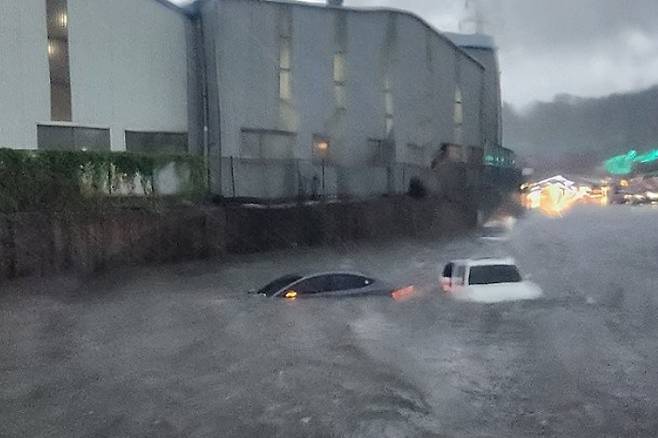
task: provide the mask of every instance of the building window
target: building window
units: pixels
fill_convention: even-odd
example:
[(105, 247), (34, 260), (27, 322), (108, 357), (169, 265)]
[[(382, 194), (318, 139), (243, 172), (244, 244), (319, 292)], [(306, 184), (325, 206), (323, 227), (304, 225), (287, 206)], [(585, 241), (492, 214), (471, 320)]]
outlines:
[(240, 158), (261, 158), (262, 154), (261, 135), (259, 132), (251, 131), (242, 130), (241, 135)]
[(334, 82), (340, 84), (344, 84), (345, 80), (345, 57), (343, 52), (339, 52), (334, 55), (333, 64), (333, 72)]
[(335, 85), (335, 93), (336, 105), (337, 109), (341, 110), (345, 110), (347, 106), (347, 94), (346, 89), (344, 85)]
[(69, 151), (110, 151), (110, 130), (108, 129), (69, 126), (37, 125), (38, 150)]
[(394, 121), (392, 116), (387, 116), (386, 118), (385, 125), (385, 129), (388, 137), (389, 136), (390, 136), (393, 130), (394, 126)]
[(455, 92), (454, 116), (454, 122), (457, 127), (463, 125), (463, 99), (461, 89), (458, 87)]
[(394, 103), (392, 87), (391, 81), (389, 77), (387, 77), (384, 82), (384, 89), (385, 111), (385, 132), (387, 137), (391, 136), (394, 126)]
[(282, 70), (289, 71), (291, 67), (291, 49), (289, 43), (289, 38), (282, 38), (282, 44), (280, 50), (280, 69)]
[(279, 39), (279, 98), (286, 101), (292, 100), (292, 17), (289, 11), (285, 10), (280, 16)]
[(47, 24), (47, 51), (49, 62), (51, 106), (51, 121), (72, 121), (71, 91), (69, 57), (68, 26), (68, 15), (67, 0), (46, 0)]
[(455, 130), (454, 135), (455, 139), (455, 143), (459, 144), (463, 144), (463, 123), (464, 119), (463, 108), (463, 98), (461, 90), (458, 86), (455, 92), (454, 115), (454, 128)]
[(287, 101), (291, 100), (292, 96), (291, 81), (291, 72), (288, 70), (281, 70), (279, 74), (279, 95), (280, 99)]
[(312, 153), (314, 161), (326, 161), (330, 159), (330, 155), (331, 143), (330, 138), (325, 136), (319, 135), (313, 135), (313, 148)]
[(346, 79), (346, 72), (345, 57), (343, 52), (339, 52), (334, 55), (333, 62), (333, 75), (336, 105), (337, 109), (342, 110), (346, 109), (347, 104)]
[(292, 98), (291, 87), (291, 54), (290, 39), (281, 37), (281, 42), (280, 52), (279, 73), (280, 85), (279, 90), (280, 98), (284, 100), (288, 100)]
[(126, 150), (129, 152), (147, 154), (184, 154), (188, 153), (188, 137), (187, 133), (162, 132), (149, 132), (125, 131)]
[(243, 128), (241, 132), (240, 157), (247, 159), (290, 159), (294, 158), (294, 147), (296, 140), (296, 134), (285, 131)]

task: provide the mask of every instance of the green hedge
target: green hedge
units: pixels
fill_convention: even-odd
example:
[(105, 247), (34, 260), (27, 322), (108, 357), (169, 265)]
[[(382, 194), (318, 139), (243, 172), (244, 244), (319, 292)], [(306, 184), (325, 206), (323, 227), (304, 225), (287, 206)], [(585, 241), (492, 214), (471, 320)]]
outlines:
[(106, 198), (120, 182), (139, 177), (143, 186), (151, 188), (146, 195), (151, 198), (158, 197), (158, 193), (154, 189), (154, 178), (158, 169), (173, 163), (179, 173), (184, 169), (189, 172), (189, 178), (185, 178), (187, 184), (178, 196), (186, 198), (196, 198), (204, 195), (207, 191), (205, 165), (202, 157), (187, 155), (144, 155), (129, 153), (120, 153), (35, 151), (4, 149), (0, 149), (0, 212), (10, 212), (40, 210), (53, 210), (83, 208), (99, 198)]

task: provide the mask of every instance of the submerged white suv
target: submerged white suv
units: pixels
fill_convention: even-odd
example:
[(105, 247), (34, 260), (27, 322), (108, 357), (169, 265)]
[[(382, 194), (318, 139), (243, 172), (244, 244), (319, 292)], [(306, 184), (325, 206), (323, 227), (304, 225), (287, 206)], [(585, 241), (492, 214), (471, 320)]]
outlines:
[(486, 258), (484, 259), (470, 259), (453, 261), (445, 266), (441, 278), (441, 287), (443, 291), (458, 299), (488, 303), (535, 299), (542, 295), (541, 289), (533, 283), (524, 280), (513, 259), (500, 259)]

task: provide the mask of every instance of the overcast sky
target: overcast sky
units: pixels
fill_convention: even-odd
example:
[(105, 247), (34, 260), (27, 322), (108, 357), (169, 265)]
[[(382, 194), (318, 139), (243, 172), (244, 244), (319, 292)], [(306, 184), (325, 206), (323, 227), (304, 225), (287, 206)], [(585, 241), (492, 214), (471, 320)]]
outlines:
[[(586, 97), (598, 96), (641, 89), (658, 84), (658, 0), (478, 0), (486, 20), (486, 30), (495, 36), (499, 49), (504, 99), (520, 108), (535, 100), (552, 100), (556, 94), (566, 93)], [(346, 0), (346, 6), (384, 6), (410, 10), (421, 16), (442, 31), (457, 31), (464, 14), (465, 0)]]

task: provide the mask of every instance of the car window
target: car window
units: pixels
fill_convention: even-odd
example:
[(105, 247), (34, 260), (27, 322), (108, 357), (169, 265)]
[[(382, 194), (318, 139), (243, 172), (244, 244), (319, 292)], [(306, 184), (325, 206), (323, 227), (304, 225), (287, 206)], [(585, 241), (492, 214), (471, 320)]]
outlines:
[(451, 278), (452, 276), (454, 264), (452, 263), (450, 263), (446, 265), (443, 271), (443, 277), (446, 278)]
[(489, 265), (487, 266), (480, 266), (472, 267), (470, 271), (469, 282), (470, 285), (498, 284), (501, 283), (517, 283), (522, 281), (522, 278), (516, 266), (510, 265)]
[(458, 281), (462, 281), (463, 282), (465, 276), (466, 270), (465, 266), (463, 265), (458, 265), (456, 269), (455, 273), (453, 277)]
[(313, 277), (300, 282), (292, 287), (298, 294), (310, 294), (326, 292), (333, 290), (333, 281), (331, 275), (323, 275), (321, 276)]
[(341, 274), (332, 276), (333, 284), (331, 289), (335, 291), (359, 289), (364, 288), (372, 284), (373, 280), (365, 277), (356, 275)]
[(492, 226), (488, 227), (483, 228), (483, 235), (488, 236), (493, 236), (495, 237), (500, 235), (504, 235), (507, 231), (508, 230), (504, 227), (500, 226)]
[(261, 295), (272, 296), (280, 290), (288, 285), (293, 283), (301, 279), (303, 277), (292, 275), (288, 275), (279, 278), (275, 280), (268, 284), (257, 292)]

